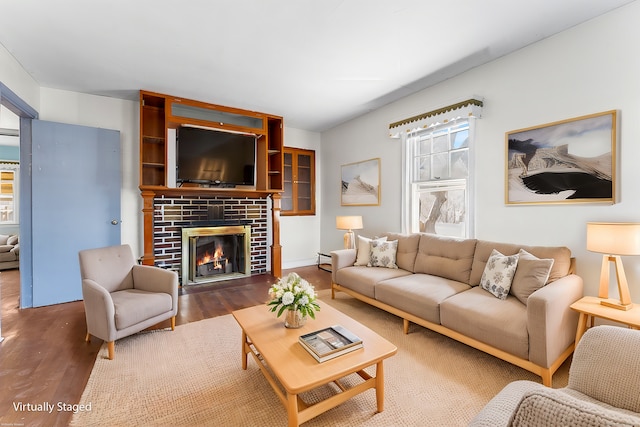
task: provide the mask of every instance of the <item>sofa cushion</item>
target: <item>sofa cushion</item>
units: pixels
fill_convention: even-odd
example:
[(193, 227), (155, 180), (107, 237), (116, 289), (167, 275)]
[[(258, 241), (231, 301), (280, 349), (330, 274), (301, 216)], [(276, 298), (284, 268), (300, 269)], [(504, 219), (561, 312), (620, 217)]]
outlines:
[(485, 269), (481, 278), (480, 287), (503, 301), (509, 293), (518, 262), (518, 254), (514, 255), (506, 256), (494, 249), (486, 264)]
[(413, 274), (403, 269), (393, 269), (376, 267), (356, 266), (343, 268), (336, 270), (336, 283), (353, 290), (361, 294), (371, 298), (375, 298), (375, 287), (378, 282), (391, 278), (404, 276)]
[(440, 303), (455, 294), (468, 290), (470, 286), (464, 283), (436, 276), (421, 274), (420, 273), (382, 281), (376, 285), (375, 296), (377, 300), (434, 323), (440, 324)]
[(449, 297), (440, 304), (440, 317), (442, 325), (459, 333), (505, 351), (521, 358), (528, 360), (529, 343), (527, 325), (527, 307), (510, 294), (505, 300), (499, 300), (478, 286), (469, 290)]
[[(365, 266), (369, 264), (370, 258), (370, 253), (371, 249), (370, 244), (373, 239), (361, 236), (358, 236), (357, 251), (357, 257), (354, 265), (359, 266)], [(375, 238), (375, 240), (386, 241), (388, 237), (384, 236), (386, 237)]]
[(527, 305), (527, 299), (531, 294), (545, 285), (547, 281), (555, 259), (540, 259), (529, 253), (522, 248), (518, 254), (518, 263), (513, 280), (510, 293), (520, 300), (523, 304)]
[(384, 233), (383, 236), (390, 240), (397, 240), (398, 244), (396, 256), (396, 263), (399, 268), (413, 272), (420, 239), (420, 234), (418, 233), (411, 234), (389, 233)]
[(10, 236), (8, 235), (0, 235), (0, 245), (6, 245), (8, 240)]
[(476, 239), (464, 239), (434, 235), (434, 234), (423, 233), (420, 236), (419, 246), (414, 269), (415, 273), (421, 273), (430, 274), (468, 284), (470, 276), (476, 243)]
[(487, 261), (493, 249), (495, 249), (505, 255), (513, 255), (518, 253), (521, 248), (535, 256), (542, 259), (554, 259), (554, 263), (551, 270), (547, 283), (554, 281), (569, 274), (571, 263), (571, 251), (566, 247), (554, 247), (532, 246), (521, 245), (505, 243), (500, 243), (482, 240), (478, 240), (475, 248), (475, 252), (469, 284), (473, 286), (479, 285)]
[(373, 240), (370, 244), (371, 249), (370, 256), (370, 260), (367, 266), (372, 267), (382, 267), (395, 269), (399, 268), (396, 264), (396, 254), (398, 241), (385, 241)]
[(0, 253), (7, 252), (9, 252), (12, 248), (13, 250), (13, 245), (9, 245), (5, 244), (4, 245), (0, 245)]
[(7, 251), (9, 252), (0, 252), (0, 262), (5, 262), (16, 261), (18, 258), (17, 253), (12, 251)]
[(8, 237), (7, 242), (8, 245), (14, 245), (18, 244), (18, 235), (12, 235)]
[(115, 325), (117, 330), (121, 330), (133, 325), (135, 325), (145, 320), (172, 310), (172, 298), (170, 294), (159, 292), (149, 292), (136, 289), (128, 289), (111, 293), (115, 311)]

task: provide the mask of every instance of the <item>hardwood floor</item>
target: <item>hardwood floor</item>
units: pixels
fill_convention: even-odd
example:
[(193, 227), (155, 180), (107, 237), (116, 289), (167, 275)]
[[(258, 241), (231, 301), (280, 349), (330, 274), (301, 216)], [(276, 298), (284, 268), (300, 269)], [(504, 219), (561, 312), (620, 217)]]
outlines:
[[(90, 374), (102, 341), (94, 337), (90, 343), (84, 341), (86, 331), (83, 301), (19, 310), (19, 270), (7, 270), (0, 273), (0, 295), (2, 307), (2, 335), (5, 339), (0, 345), (0, 425), (49, 426), (67, 426), (71, 419), (72, 412), (58, 410), (58, 403), (73, 405), (78, 403)], [(268, 289), (274, 278), (269, 275), (257, 275), (247, 278), (181, 288), (179, 299), (179, 311), (176, 321), (178, 325), (227, 314), (234, 310), (264, 303), (268, 300)], [(330, 288), (331, 274), (314, 266), (295, 268), (294, 270), (314, 285), (317, 290)], [(51, 414), (43, 410), (19, 410), (17, 404), (41, 405), (45, 404), (54, 405)], [(170, 326), (168, 321), (157, 326), (162, 327)], [(115, 352), (116, 359), (118, 346), (116, 341)], [(284, 270), (284, 275), (293, 270)]]

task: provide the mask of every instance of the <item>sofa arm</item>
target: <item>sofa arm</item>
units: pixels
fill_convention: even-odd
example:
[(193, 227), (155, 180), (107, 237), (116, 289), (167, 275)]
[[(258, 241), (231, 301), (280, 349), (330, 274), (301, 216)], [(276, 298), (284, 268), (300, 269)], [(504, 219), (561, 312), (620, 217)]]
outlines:
[(116, 339), (115, 312), (113, 301), (111, 295), (107, 290), (91, 279), (82, 279), (82, 292), (88, 333), (108, 342)]
[(163, 269), (155, 266), (139, 265), (134, 265), (132, 269), (133, 280), (134, 288), (150, 292), (161, 292), (168, 293), (172, 298), (172, 310), (177, 314), (178, 286), (178, 276), (175, 271)]
[(350, 266), (353, 266), (356, 260), (356, 249), (343, 249), (339, 250), (331, 251), (332, 270), (332, 281), (336, 284), (336, 276), (337, 270)]
[(518, 380), (510, 383), (503, 388), (497, 395), (493, 397), (479, 413), (469, 422), (469, 427), (505, 427), (510, 425), (510, 421), (524, 395), (533, 390), (539, 390), (544, 388), (544, 386), (536, 382), (525, 380)]
[(574, 342), (579, 314), (570, 308), (571, 304), (583, 297), (583, 281), (581, 277), (574, 274), (570, 274), (546, 285), (530, 295), (527, 301), (527, 325), (529, 333), (529, 360), (537, 365), (547, 368)]

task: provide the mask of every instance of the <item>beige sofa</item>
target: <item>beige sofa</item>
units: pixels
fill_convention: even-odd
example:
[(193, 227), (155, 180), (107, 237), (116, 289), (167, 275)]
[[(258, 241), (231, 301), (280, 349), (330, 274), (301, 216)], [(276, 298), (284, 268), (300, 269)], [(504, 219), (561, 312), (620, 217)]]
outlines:
[(0, 270), (19, 268), (19, 240), (18, 235), (0, 235)]
[[(553, 374), (573, 351), (578, 315), (568, 307), (583, 296), (583, 280), (573, 273), (574, 263), (569, 249), (565, 247), (526, 246), (472, 239), (457, 239), (423, 233), (407, 235), (386, 233), (382, 236), (398, 248), (395, 253), (395, 268), (360, 265), (366, 249), (365, 240), (359, 237), (359, 249), (345, 249), (332, 252), (332, 299), (338, 290), (401, 317), (403, 321), (404, 331), (408, 333), (410, 323), (421, 325), (530, 371), (542, 377), (543, 384), (551, 386)], [(503, 300), (479, 286), (488, 261), (494, 249), (505, 255), (518, 254), (522, 248), (531, 255), (521, 257), (508, 295)], [(550, 259), (554, 259), (547, 278), (542, 278), (539, 289), (531, 287), (531, 266)], [(531, 258), (540, 260), (528, 263)]]
[(567, 387), (556, 389), (548, 388), (534, 382), (523, 380), (510, 383), (491, 400), (471, 422), (468, 426), (479, 427), (524, 426), (528, 427), (547, 426), (580, 426), (584, 427), (625, 426), (640, 426), (640, 357), (637, 352), (640, 347), (640, 331), (605, 325), (589, 329), (582, 338), (577, 346), (571, 365)]

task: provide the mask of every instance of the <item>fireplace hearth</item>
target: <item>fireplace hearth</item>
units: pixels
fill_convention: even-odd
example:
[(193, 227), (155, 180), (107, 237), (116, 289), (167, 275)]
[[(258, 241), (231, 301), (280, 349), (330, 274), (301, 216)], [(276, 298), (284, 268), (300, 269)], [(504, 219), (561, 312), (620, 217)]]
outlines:
[(247, 225), (223, 225), (225, 226), (187, 227), (182, 229), (182, 272), (181, 276), (183, 285), (190, 285), (249, 276), (251, 274), (250, 267), (250, 249), (251, 227)]

